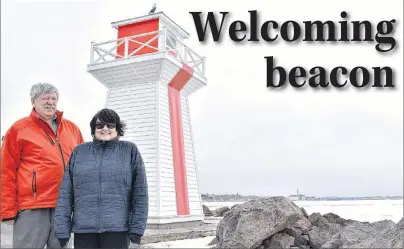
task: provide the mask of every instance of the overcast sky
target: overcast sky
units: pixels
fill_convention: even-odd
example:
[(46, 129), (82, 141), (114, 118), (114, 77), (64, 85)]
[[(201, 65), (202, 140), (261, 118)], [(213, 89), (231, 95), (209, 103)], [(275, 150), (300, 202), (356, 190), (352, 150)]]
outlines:
[[(191, 34), (187, 43), (191, 48), (207, 58), (206, 66), (208, 82), (207, 86), (190, 96), (191, 119), (201, 191), (205, 193), (234, 193), (264, 195), (293, 195), (298, 188), (302, 194), (313, 196), (403, 195), (403, 63), (402, 58), (403, 18), (403, 0), (389, 1), (389, 5), (373, 1), (293, 1), (239, 1), (178, 1), (157, 1), (157, 11), (163, 11)], [(90, 58), (90, 44), (92, 40), (99, 42), (116, 38), (116, 30), (111, 28), (111, 22), (146, 14), (152, 5), (150, 1), (100, 1), (23, 1), (1, 0), (1, 134), (18, 119), (29, 114), (31, 107), (29, 93), (31, 85), (39, 81), (47, 81), (57, 86), (61, 93), (59, 109), (65, 112), (65, 117), (74, 121), (81, 129), (87, 141), (91, 138), (89, 124), (91, 118), (104, 104), (107, 90), (85, 70)], [(396, 19), (394, 35), (399, 46), (392, 52), (383, 56), (374, 49), (375, 44), (313, 45), (303, 43), (287, 44), (282, 41), (272, 45), (263, 41), (256, 44), (247, 43), (237, 44), (231, 41), (225, 32), (222, 43), (199, 43), (190, 11), (230, 11), (230, 21), (239, 20), (249, 21), (248, 9), (260, 11), (262, 21), (273, 19), (282, 22), (289, 20), (340, 20), (340, 12), (344, 10), (354, 19), (367, 19), (376, 25), (378, 21)], [(340, 65), (350, 68), (360, 65), (368, 68), (387, 65), (393, 68), (397, 87), (393, 90), (356, 90), (349, 87), (344, 90), (315, 91), (309, 87), (300, 92), (290, 87), (282, 91), (266, 90), (266, 68), (264, 56), (275, 56), (276, 64), (290, 69), (295, 66), (303, 66), (308, 70), (315, 66), (323, 66), (329, 70)], [(317, 6), (320, 11), (306, 6)], [(367, 10), (362, 7), (366, 2)]]

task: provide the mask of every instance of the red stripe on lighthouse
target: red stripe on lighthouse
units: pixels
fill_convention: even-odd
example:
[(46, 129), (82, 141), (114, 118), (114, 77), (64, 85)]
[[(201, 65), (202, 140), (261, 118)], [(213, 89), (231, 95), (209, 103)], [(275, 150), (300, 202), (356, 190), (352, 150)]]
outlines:
[(187, 178), (186, 171), (185, 157), (184, 142), (182, 121), (181, 100), (180, 91), (182, 89), (192, 76), (193, 70), (188, 66), (184, 65), (168, 84), (168, 92), (170, 116), (172, 144), (175, 184), (176, 193), (177, 213), (179, 215), (190, 215), (188, 196)]

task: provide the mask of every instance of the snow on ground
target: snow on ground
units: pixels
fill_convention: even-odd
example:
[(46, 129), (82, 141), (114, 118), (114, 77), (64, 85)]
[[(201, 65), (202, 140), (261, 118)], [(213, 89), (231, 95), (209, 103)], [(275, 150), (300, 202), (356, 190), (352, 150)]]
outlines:
[[(306, 201), (296, 202), (297, 205), (305, 208), (308, 213), (319, 212), (322, 214), (329, 212), (333, 212), (345, 218), (350, 218), (355, 220), (372, 222), (387, 219), (397, 222), (403, 217), (403, 204), (402, 200), (381, 200), (379, 201), (373, 200), (367, 201)], [(142, 245), (141, 248), (212, 248), (208, 244), (213, 240), (214, 236), (201, 238), (154, 243)], [(11, 248), (12, 238), (12, 227), (1, 223), (1, 244), (0, 248)], [(204, 203), (212, 209), (219, 207), (226, 206), (230, 207), (235, 204), (239, 204), (240, 203), (218, 202), (216, 203)], [(209, 223), (218, 223), (214, 218), (210, 218)], [(73, 243), (70, 240), (70, 245)]]
[(211, 248), (212, 246), (207, 245), (213, 240), (214, 236), (211, 236), (207, 237), (194, 239), (190, 239), (173, 241), (164, 242), (154, 243), (143, 245), (140, 247), (145, 248)]

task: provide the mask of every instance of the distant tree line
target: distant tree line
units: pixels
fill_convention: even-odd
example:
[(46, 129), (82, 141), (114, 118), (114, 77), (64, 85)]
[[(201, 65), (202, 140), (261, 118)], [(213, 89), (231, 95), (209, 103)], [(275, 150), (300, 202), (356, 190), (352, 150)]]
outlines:
[(245, 201), (257, 199), (261, 197), (262, 196), (250, 195), (240, 195), (239, 193), (233, 194), (212, 194), (204, 193), (206, 194), (201, 194), (202, 200), (203, 201)]
[[(270, 197), (268, 196), (245, 195), (240, 195), (239, 193), (233, 194), (214, 194), (204, 193), (202, 194), (201, 195), (202, 201), (209, 202), (209, 201), (213, 202), (228, 201), (246, 201), (253, 200), (264, 197)], [(306, 197), (306, 199), (304, 200), (311, 201), (327, 201), (350, 200), (402, 200), (404, 196), (376, 196), (354, 197), (341, 197), (335, 196), (323, 197), (319, 197), (309, 196), (311, 197)]]

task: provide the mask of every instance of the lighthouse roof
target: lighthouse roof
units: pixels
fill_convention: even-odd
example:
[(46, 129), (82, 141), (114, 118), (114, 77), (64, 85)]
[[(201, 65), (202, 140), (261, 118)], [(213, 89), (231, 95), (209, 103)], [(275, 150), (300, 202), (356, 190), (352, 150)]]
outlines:
[(142, 16), (137, 17), (118, 21), (114, 22), (111, 23), (112, 27), (118, 29), (119, 26), (121, 26), (136, 23), (153, 19), (158, 18), (166, 24), (180, 33), (184, 40), (185, 39), (189, 37), (189, 33), (187, 32), (171, 19), (163, 12), (156, 12), (158, 13), (149, 14)]

